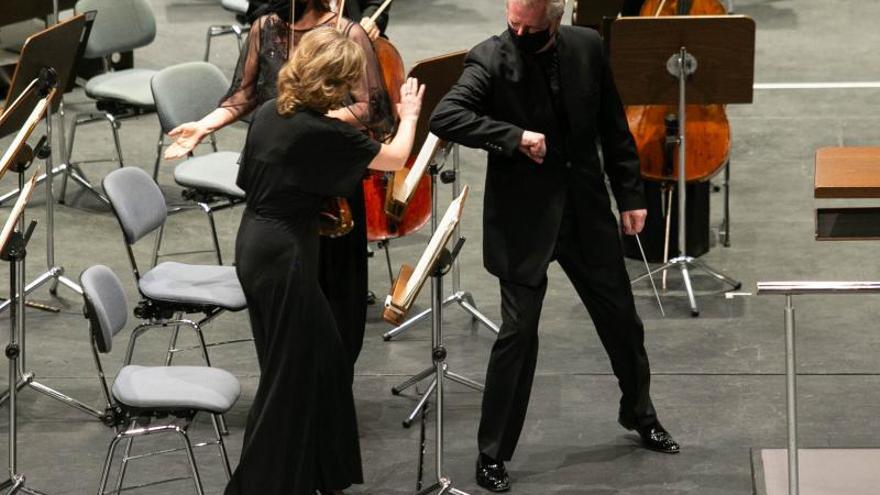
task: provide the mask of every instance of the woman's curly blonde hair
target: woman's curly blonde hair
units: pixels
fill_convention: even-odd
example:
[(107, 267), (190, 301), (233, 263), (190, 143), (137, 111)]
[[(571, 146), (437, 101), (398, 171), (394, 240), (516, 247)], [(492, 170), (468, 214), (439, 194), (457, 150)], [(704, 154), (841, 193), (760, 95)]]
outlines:
[(277, 82), (278, 91), (277, 110), (281, 115), (288, 115), (301, 109), (308, 108), (323, 114), (330, 110), (341, 107), (344, 100), (349, 94), (352, 86), (360, 80), (364, 71), (365, 57), (362, 48), (343, 34), (330, 27), (316, 29), (303, 36), (292, 57), (280, 70)]

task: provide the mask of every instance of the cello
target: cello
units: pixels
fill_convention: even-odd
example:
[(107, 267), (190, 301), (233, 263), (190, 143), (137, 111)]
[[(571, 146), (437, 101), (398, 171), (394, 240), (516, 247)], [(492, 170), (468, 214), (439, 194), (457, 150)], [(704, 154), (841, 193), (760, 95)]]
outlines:
[[(394, 184), (400, 183), (414, 164), (419, 151), (414, 149), (403, 170), (391, 173), (371, 172), (363, 182), (365, 200), (368, 242), (381, 242), (386, 247), (387, 241), (407, 235), (419, 229), (428, 222), (431, 212), (431, 188), (430, 179), (427, 175), (423, 176), (409, 204), (402, 210), (393, 204), (392, 195)], [(389, 40), (379, 37), (372, 43), (382, 71), (383, 82), (392, 105), (396, 117), (396, 107), (400, 100), (399, 90), (406, 78), (403, 61), (398, 51)], [(370, 18), (374, 22), (393, 0), (386, 0)]]
[[(685, 136), (688, 144), (686, 151), (686, 181), (705, 181), (715, 175), (727, 161), (730, 151), (730, 128), (724, 105), (687, 105)], [(678, 107), (666, 105), (650, 105), (646, 106), (627, 106), (626, 113), (629, 126), (636, 143), (641, 163), (641, 172), (644, 179), (663, 182), (674, 181), (678, 174), (678, 163), (674, 156), (670, 156), (667, 135), (674, 119)], [(727, 15), (726, 8), (717, 0), (648, 0), (641, 6), (640, 17), (655, 17), (673, 15)]]

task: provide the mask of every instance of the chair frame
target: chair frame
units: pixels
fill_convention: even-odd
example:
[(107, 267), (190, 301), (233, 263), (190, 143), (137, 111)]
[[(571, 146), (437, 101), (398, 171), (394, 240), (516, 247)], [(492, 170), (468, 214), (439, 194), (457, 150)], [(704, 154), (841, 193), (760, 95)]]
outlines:
[[(190, 409), (140, 409), (128, 407), (114, 399), (106, 378), (95, 335), (98, 330), (94, 328), (89, 313), (89, 303), (85, 310), (89, 323), (92, 353), (95, 361), (99, 382), (107, 404), (107, 423), (116, 429), (116, 433), (108, 448), (103, 467), (98, 491), (98, 495), (105, 495), (116, 450), (120, 441), (127, 440), (118, 473), (114, 491), (108, 492), (118, 494), (122, 491), (185, 479), (179, 477), (127, 487), (122, 487), (129, 461), (184, 450), (187, 455), (197, 495), (203, 495), (204, 491), (201, 479), (195, 459), (193, 448), (213, 445), (217, 446), (227, 480), (231, 478), (232, 473), (222, 432), (223, 419), (221, 414), (205, 411), (210, 414), (216, 440), (193, 445), (189, 437), (188, 431), (199, 411)], [(130, 455), (135, 437), (167, 432), (176, 433), (181, 437), (183, 447), (150, 452), (145, 454)], [(171, 327), (175, 322), (141, 323), (132, 332), (124, 360), (124, 366), (131, 364), (136, 341), (148, 330), (160, 327)], [(172, 416), (184, 421), (183, 425), (171, 423), (154, 426), (150, 426), (152, 420)], [(207, 365), (210, 366), (206, 352), (203, 356)]]
[[(185, 200), (193, 201), (195, 205), (182, 205), (169, 208), (169, 215), (197, 208), (202, 210), (207, 216), (212, 237), (217, 264), (223, 265), (222, 253), (214, 215), (213, 213), (234, 207), (245, 202), (244, 198), (233, 196), (210, 190), (185, 187), (182, 195)], [(153, 178), (158, 184), (158, 175), (163, 150), (165, 146), (165, 134), (160, 124), (159, 136), (153, 173)], [(157, 264), (164, 233), (164, 225), (160, 230), (157, 238), (152, 260), (153, 266)], [(211, 147), (214, 153), (218, 152), (216, 133), (209, 133)], [(187, 159), (191, 159), (196, 156), (194, 152), (190, 151)], [(157, 113), (160, 105), (156, 103)]]

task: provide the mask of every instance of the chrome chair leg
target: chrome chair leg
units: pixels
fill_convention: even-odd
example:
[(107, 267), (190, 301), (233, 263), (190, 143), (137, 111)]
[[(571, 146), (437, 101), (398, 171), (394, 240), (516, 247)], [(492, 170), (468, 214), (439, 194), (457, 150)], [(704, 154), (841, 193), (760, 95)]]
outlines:
[(159, 134), (159, 138), (157, 144), (157, 150), (154, 167), (153, 176), (153, 180), (158, 183), (158, 175), (161, 161), (162, 157), (162, 153), (164, 146), (164, 133), (160, 127)]
[(213, 426), (218, 443), (218, 447), (222, 464), (223, 466), (227, 481), (231, 480), (232, 472), (223, 438), (224, 435), (221, 432), (220, 424), (222, 420), (222, 416), (218, 414), (212, 414), (211, 417)]
[(201, 480), (196, 463), (191, 442), (185, 429), (179, 427), (175, 429), (182, 438), (187, 456), (190, 464), (197, 495), (204, 495), (204, 492)]
[(116, 484), (115, 494), (121, 493), (125, 474), (127, 469), (127, 465), (129, 461), (129, 457), (131, 453), (134, 437), (130, 435), (127, 439), (126, 445), (121, 462), (118, 478)]
[(213, 213), (213, 209), (209, 204), (199, 202), (198, 206), (204, 211), (207, 216), (210, 228), (218, 265), (223, 265), (221, 252), (219, 238)]
[(206, 46), (203, 60), (208, 63), (209, 59), (210, 51), (213, 34), (214, 26), (209, 26), (206, 33)]
[(118, 433), (111, 442), (107, 453), (102, 471), (102, 473), (97, 495), (104, 495), (108, 481), (110, 468), (112, 467), (112, 462), (114, 454), (120, 440), (124, 437), (124, 433)]
[(159, 253), (163, 239), (164, 233), (164, 222), (159, 228), (155, 239), (151, 268), (155, 268), (157, 266)]
[(109, 122), (114, 141), (114, 143), (120, 168), (122, 168), (124, 165), (121, 147), (121, 143), (119, 135), (118, 130), (121, 125), (120, 123), (114, 116), (107, 112), (104, 111), (103, 118)]
[[(177, 344), (180, 328), (179, 324), (173, 327), (170, 338), (168, 349), (166, 355), (165, 366), (171, 366), (174, 354), (176, 351)], [(183, 315), (177, 315), (176, 319), (180, 319)]]

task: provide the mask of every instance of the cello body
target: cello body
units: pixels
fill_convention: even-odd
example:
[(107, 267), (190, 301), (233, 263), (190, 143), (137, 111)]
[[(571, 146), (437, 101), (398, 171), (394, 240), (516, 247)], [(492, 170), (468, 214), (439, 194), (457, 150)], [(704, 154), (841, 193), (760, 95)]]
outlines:
[[(730, 128), (724, 105), (686, 105), (686, 181), (705, 181), (715, 175), (727, 161), (730, 150)], [(649, 105), (645, 106), (626, 106), (626, 113), (629, 126), (635, 140), (640, 159), (643, 178), (656, 181), (673, 181), (678, 177), (677, 153), (672, 160), (671, 168), (665, 152), (666, 138), (666, 116), (678, 114), (678, 107), (670, 105)], [(640, 16), (647, 17), (670, 15), (727, 15), (726, 8), (717, 0), (646, 0), (642, 7)]]
[[(403, 215), (399, 218), (389, 214), (389, 208), (391, 193), (397, 172), (379, 172), (371, 171), (363, 182), (366, 212), (367, 236), (369, 242), (385, 241), (406, 235), (417, 230), (426, 224), (431, 215), (431, 187), (430, 178), (426, 175), (421, 179), (412, 199), (404, 211)], [(400, 101), (400, 88), (405, 81), (406, 74), (401, 56), (395, 47), (386, 39), (381, 37), (372, 42), (382, 71), (383, 81), (396, 116), (396, 106)], [(404, 168), (410, 169), (415, 161), (418, 151), (414, 149)]]

